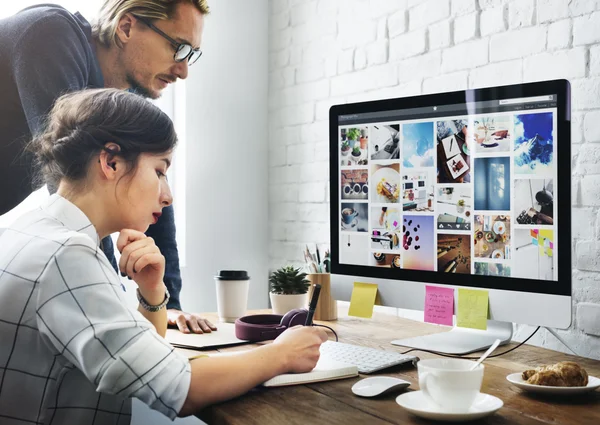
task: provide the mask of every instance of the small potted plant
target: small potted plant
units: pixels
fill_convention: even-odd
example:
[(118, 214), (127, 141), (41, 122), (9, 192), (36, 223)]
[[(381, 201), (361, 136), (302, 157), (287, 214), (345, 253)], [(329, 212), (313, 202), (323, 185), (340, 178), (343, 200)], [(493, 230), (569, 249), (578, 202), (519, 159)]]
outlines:
[(270, 298), (274, 314), (278, 314), (282, 315), (293, 309), (303, 308), (307, 308), (308, 302), (308, 290), (311, 282), (306, 277), (307, 273), (301, 273), (299, 268), (295, 268), (292, 266), (286, 266), (280, 268), (271, 274), (269, 279), (270, 291)]
[(347, 156), (351, 150), (349, 142), (346, 140), (345, 140), (342, 142), (341, 149), (342, 156)]
[(347, 131), (347, 138), (349, 142), (351, 148), (354, 148), (355, 146), (356, 141), (359, 140), (361, 134), (359, 129), (355, 128), (352, 128)]
[(461, 214), (464, 212), (465, 206), (465, 200), (463, 199), (459, 199), (457, 202), (457, 213)]
[(360, 158), (362, 154), (361, 150), (359, 145), (355, 145), (352, 151), (352, 158), (354, 161), (358, 161)]

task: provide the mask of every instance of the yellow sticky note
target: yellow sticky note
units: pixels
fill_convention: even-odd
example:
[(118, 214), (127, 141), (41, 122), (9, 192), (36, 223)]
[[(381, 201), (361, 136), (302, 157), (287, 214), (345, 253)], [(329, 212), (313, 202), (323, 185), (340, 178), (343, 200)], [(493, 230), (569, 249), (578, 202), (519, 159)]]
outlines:
[(487, 328), (488, 306), (488, 291), (458, 288), (458, 297), (457, 326), (462, 327), (486, 330)]
[(355, 282), (352, 293), (348, 315), (353, 316), (366, 318), (370, 318), (372, 317), (374, 305), (377, 293), (378, 286), (374, 284)]

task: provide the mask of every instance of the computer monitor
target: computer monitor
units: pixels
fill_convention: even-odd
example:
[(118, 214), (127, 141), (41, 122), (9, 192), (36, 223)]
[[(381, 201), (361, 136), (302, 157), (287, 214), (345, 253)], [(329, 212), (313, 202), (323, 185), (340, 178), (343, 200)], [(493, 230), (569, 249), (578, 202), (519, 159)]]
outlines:
[[(377, 283), (381, 305), (423, 311), (426, 284), (483, 289), (489, 292), (489, 318), (487, 331), (455, 327), (448, 332), (393, 343), (405, 346), (461, 354), (486, 348), (498, 337), (505, 343), (511, 340), (513, 323), (568, 328), (571, 322), (571, 211), (570, 86), (566, 79), (332, 106), (330, 110), (330, 174), (331, 275), (332, 295), (339, 300), (350, 300), (354, 282)], [(346, 189), (356, 184), (369, 186), (368, 196), (355, 197)], [(388, 147), (395, 139), (400, 139), (395, 147)]]

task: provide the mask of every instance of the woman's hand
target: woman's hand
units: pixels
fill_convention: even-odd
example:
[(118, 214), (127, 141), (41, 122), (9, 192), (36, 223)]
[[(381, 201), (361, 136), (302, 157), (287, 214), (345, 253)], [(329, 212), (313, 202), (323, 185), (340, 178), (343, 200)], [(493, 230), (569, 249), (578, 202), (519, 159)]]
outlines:
[(165, 289), (163, 281), (165, 269), (165, 259), (151, 237), (147, 237), (144, 233), (130, 229), (123, 229), (120, 233), (117, 243), (117, 248), (121, 254), (119, 264), (119, 268), (122, 274), (126, 275), (137, 283), (141, 294), (148, 303), (152, 305), (157, 305), (164, 301)]

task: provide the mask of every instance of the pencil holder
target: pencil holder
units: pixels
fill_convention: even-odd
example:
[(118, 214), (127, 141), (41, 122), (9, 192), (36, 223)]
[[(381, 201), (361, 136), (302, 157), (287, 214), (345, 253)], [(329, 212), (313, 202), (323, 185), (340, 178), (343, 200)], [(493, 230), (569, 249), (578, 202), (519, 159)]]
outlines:
[[(331, 297), (330, 273), (313, 273), (307, 275), (307, 279), (313, 284), (317, 284), (321, 285), (321, 289), (317, 305), (314, 316), (314, 320), (328, 321), (337, 319), (337, 301)], [(312, 297), (312, 284), (309, 288), (309, 299)]]

